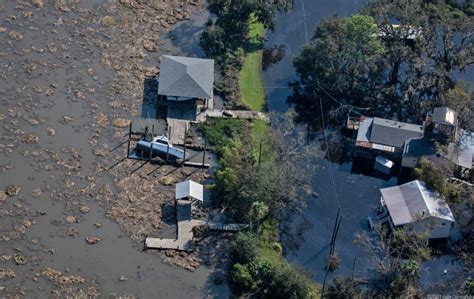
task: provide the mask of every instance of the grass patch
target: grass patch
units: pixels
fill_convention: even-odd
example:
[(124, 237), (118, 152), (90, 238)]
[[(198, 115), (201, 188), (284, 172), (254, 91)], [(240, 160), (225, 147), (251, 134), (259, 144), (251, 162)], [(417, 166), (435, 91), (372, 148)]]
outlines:
[(264, 36), (265, 30), (263, 25), (252, 18), (250, 26), (249, 37), (250, 41), (246, 51), (247, 53), (241, 70), (238, 77), (238, 80), (241, 97), (241, 101), (247, 105), (253, 110), (258, 111), (263, 111), (265, 104), (264, 84), (261, 78), (262, 54), (263, 44), (261, 40)]

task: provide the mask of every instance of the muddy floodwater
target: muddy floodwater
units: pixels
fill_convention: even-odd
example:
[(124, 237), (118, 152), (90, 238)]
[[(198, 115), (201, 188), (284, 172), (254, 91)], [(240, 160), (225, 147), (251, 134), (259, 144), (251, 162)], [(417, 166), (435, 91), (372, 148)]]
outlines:
[[(115, 147), (122, 142), (130, 120), (142, 112), (144, 79), (158, 74), (158, 56), (176, 51), (166, 37), (169, 30), (189, 22), (188, 30), (198, 30), (203, 11), (200, 1), (141, 1), (128, 0), (18, 1), (0, 1), (0, 297), (19, 295), (30, 297), (63, 297), (67, 295), (98, 296), (102, 297), (112, 295), (148, 298), (197, 298), (226, 296), (226, 286), (216, 286), (213, 282), (217, 272), (214, 266), (221, 257), (210, 257), (203, 251), (191, 254), (144, 252), (142, 241), (145, 236), (154, 235), (161, 229), (171, 229), (161, 208), (172, 204), (173, 188), (169, 183), (187, 177), (201, 180), (207, 173), (165, 166), (157, 171), (153, 165), (141, 165), (123, 158), (127, 146)], [(213, 247), (219, 248), (219, 243), (212, 243)]]

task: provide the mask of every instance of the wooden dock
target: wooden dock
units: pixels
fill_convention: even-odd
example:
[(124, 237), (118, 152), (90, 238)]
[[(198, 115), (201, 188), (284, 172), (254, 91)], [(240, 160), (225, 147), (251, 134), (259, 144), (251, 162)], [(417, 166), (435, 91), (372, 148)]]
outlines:
[(269, 123), (270, 121), (268, 115), (262, 112), (253, 111), (247, 110), (207, 110), (197, 115), (196, 122), (205, 122), (207, 118), (230, 118), (245, 119), (249, 120), (256, 119), (262, 120)]
[(196, 226), (202, 225), (206, 222), (200, 220), (196, 220), (192, 219), (192, 205), (188, 202), (178, 200), (177, 207), (176, 206), (177, 214), (177, 233), (175, 239), (151, 238), (147, 237), (145, 240), (145, 249), (169, 249), (190, 252), (194, 250), (193, 237), (193, 228)]

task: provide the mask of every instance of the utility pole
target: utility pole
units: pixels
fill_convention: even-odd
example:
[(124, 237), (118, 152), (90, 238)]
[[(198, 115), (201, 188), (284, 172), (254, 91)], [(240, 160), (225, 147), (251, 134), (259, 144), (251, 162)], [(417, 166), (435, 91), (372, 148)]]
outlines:
[(202, 166), (204, 169), (205, 161), (207, 146), (207, 138), (205, 138), (204, 152), (203, 153)]
[(352, 273), (351, 280), (354, 281), (355, 275), (355, 270), (356, 258), (355, 256), (353, 260)]
[(168, 164), (169, 154), (169, 145), (170, 139), (169, 141), (170, 136), (170, 132), (171, 128), (172, 127), (168, 126), (168, 134), (167, 138), (168, 138), (167, 146), (166, 161), (165, 163)]
[(184, 164), (186, 160), (186, 144), (187, 128), (187, 123), (185, 124), (184, 139), (183, 141), (184, 145), (184, 151), (182, 165), (180, 166), (184, 166)]
[(337, 237), (338, 232), (342, 219), (341, 210), (339, 206), (337, 213), (333, 230), (332, 237), (331, 236), (330, 250), (326, 266), (326, 271), (323, 283), (321, 295), (321, 298), (324, 298), (324, 294), (328, 275), (330, 270), (329, 263), (335, 251), (335, 244)]

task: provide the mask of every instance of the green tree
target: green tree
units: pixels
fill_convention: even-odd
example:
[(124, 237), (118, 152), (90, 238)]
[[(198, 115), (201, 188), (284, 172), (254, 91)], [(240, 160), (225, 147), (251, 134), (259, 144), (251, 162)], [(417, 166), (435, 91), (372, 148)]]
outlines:
[(473, 90), (468, 90), (467, 86), (462, 82), (460, 82), (452, 88), (442, 93), (438, 102), (437, 101), (437, 106), (446, 106), (452, 109), (458, 113), (458, 118), (460, 128), (468, 129), (472, 131), (474, 130), (474, 115), (471, 102), (474, 97), (474, 93)]
[[(385, 57), (390, 75), (387, 82), (381, 91), (389, 103), (395, 103), (396, 111), (401, 119), (417, 117), (421, 120), (433, 101), (438, 99), (441, 94), (454, 87), (455, 83), (453, 72), (457, 71), (461, 72), (474, 63), (474, 38), (472, 34), (474, 27), (474, 16), (469, 12), (473, 1), (435, 1), (413, 0), (370, 0), (366, 4), (362, 12), (375, 18), (380, 29), (386, 36), (382, 39), (388, 50)], [(415, 39), (407, 40), (409, 34), (413, 34)]]
[(259, 226), (260, 222), (268, 213), (268, 207), (265, 203), (260, 201), (257, 201), (252, 203), (251, 212), (250, 216), (253, 222), (256, 222), (257, 226), (256, 229), (258, 234), (259, 230)]
[(246, 266), (238, 263), (233, 265), (232, 269), (229, 276), (229, 280), (231, 284), (235, 291), (240, 292), (249, 292), (255, 290), (257, 286), (254, 279)]
[(419, 166), (415, 170), (415, 176), (420, 180), (426, 182), (427, 186), (441, 194), (445, 194), (447, 190), (446, 175), (446, 170), (440, 167), (435, 166), (433, 163), (426, 159), (422, 159), (419, 164)]
[(300, 80), (295, 84), (294, 92), (288, 99), (298, 113), (298, 121), (306, 122), (314, 129), (320, 127), (320, 101), (322, 101), (323, 111), (328, 111), (340, 106), (338, 103), (350, 105), (369, 106), (374, 102), (376, 87), (383, 82), (384, 68), (383, 56), (386, 50), (378, 37), (378, 31), (376, 23), (371, 17), (356, 14), (342, 19), (335, 17), (323, 21), (317, 28), (311, 40), (294, 60), (294, 65)]

